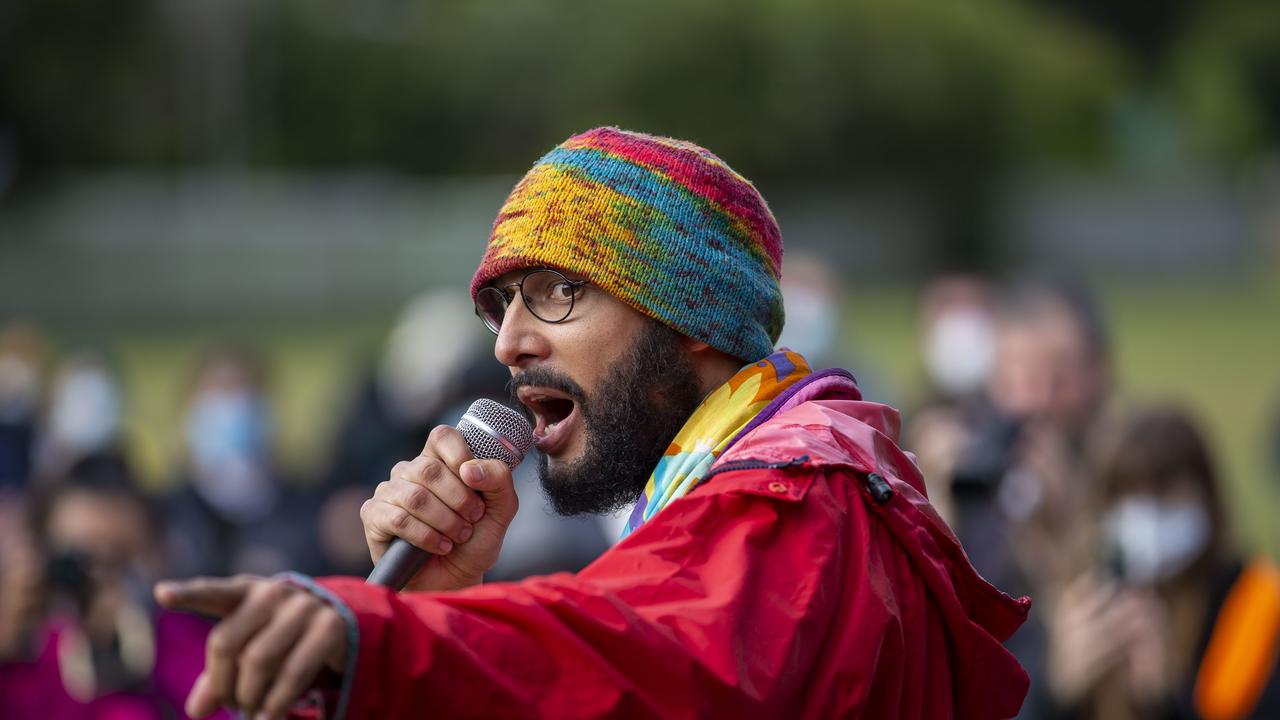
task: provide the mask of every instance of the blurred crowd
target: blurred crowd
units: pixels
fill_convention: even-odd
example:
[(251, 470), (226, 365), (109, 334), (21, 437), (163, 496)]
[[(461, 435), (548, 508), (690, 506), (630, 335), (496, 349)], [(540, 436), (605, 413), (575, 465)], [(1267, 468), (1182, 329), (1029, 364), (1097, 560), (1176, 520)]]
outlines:
[[(1105, 313), (1084, 287), (1046, 280), (999, 284), (977, 276), (946, 276), (927, 285), (918, 302), (919, 346), (928, 392), (904, 410), (904, 444), (922, 465), (932, 503), (953, 527), (979, 571), (1004, 591), (1034, 597), (1032, 619), (1008, 643), (1033, 678), (1023, 717), (1070, 718), (1280, 717), (1280, 687), (1275, 667), (1280, 641), (1280, 573), (1269, 559), (1241, 553), (1233, 535), (1220, 468), (1192, 411), (1163, 402), (1134, 405), (1119, 401)], [(149, 590), (160, 577), (294, 571), (364, 575), (371, 569), (358, 510), (397, 461), (416, 456), (433, 425), (454, 423), (474, 398), (506, 399), (506, 370), (495, 363), (463, 292), (435, 292), (408, 304), (338, 422), (325, 469), (316, 477), (293, 477), (276, 461), (271, 372), (255, 348), (225, 343), (209, 348), (191, 370), (183, 401), (183, 450), (162, 492), (144, 492), (130, 464), (122, 433), (126, 393), (108, 354), (75, 349), (51, 362), (47, 339), (36, 328), (15, 324), (0, 330), (0, 694), (5, 718), (182, 717), (182, 701), (202, 664), (205, 621), (157, 609)], [(795, 254), (783, 283), (789, 319), (781, 343), (807, 355), (815, 366), (852, 368), (869, 400), (882, 399), (873, 359), (844, 339), (842, 311), (853, 304), (824, 262)], [(562, 519), (549, 513), (528, 462), (515, 475), (522, 509), (511, 529), (492, 580), (582, 568), (615, 539), (623, 518)]]
[[(157, 608), (150, 587), (160, 578), (247, 573), (266, 575), (291, 570), (312, 574), (369, 574), (371, 564), (359, 516), (360, 507), (398, 461), (416, 457), (434, 425), (454, 424), (475, 398), (506, 399), (506, 370), (494, 361), (464, 292), (432, 293), (411, 301), (395, 324), (377, 363), (368, 369), (342, 413), (324, 469), (316, 477), (296, 477), (277, 461), (271, 375), (264, 357), (253, 347), (225, 342), (209, 347), (192, 366), (182, 399), (182, 450), (162, 490), (147, 491), (132, 467), (124, 429), (126, 391), (109, 356), (100, 350), (74, 349), (51, 362), (48, 339), (32, 326), (15, 324), (0, 329), (0, 716), (7, 718), (183, 718), (182, 704), (202, 666), (207, 621)], [(531, 461), (515, 472), (523, 511), (509, 530), (506, 551), (486, 579), (502, 580), (583, 567), (608, 546), (623, 519), (563, 519), (546, 510)]]
[(1280, 573), (1269, 558), (1242, 553), (1225, 503), (1226, 482), (1194, 412), (1166, 400), (1121, 401), (1116, 382), (1105, 314), (1085, 287), (1062, 281), (1024, 281), (998, 286), (977, 277), (947, 277), (930, 284), (920, 300), (921, 345), (930, 394), (907, 414), (904, 445), (916, 453), (935, 506), (947, 518), (979, 572), (1003, 590), (1034, 597), (1031, 619), (1008, 643), (1033, 678), (1023, 718), (1217, 718), (1280, 717), (1280, 682), (1275, 663), (1280, 644)]

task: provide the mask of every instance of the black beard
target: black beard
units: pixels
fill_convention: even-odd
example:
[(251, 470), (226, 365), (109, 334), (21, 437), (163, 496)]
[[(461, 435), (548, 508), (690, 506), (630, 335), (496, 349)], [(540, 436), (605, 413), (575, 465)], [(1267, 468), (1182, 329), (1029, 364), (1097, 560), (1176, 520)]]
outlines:
[[(565, 392), (575, 401), (587, 437), (584, 452), (577, 461), (551, 469), (546, 455), (538, 454), (539, 475), (544, 492), (556, 514), (566, 516), (609, 513), (635, 502), (673, 438), (702, 400), (697, 372), (681, 346), (681, 336), (666, 326), (653, 321), (642, 330), (630, 349), (610, 368), (590, 401), (577, 383), (562, 374), (536, 367), (516, 374), (509, 383), (512, 392), (522, 386), (542, 386)], [(515, 405), (529, 416), (529, 410), (517, 401)]]

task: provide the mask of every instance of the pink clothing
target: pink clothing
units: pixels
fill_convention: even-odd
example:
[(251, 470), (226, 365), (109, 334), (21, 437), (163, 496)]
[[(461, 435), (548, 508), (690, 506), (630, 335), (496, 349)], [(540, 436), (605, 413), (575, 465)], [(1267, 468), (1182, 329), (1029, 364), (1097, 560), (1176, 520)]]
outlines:
[[(64, 683), (58, 657), (58, 644), (70, 625), (65, 621), (50, 621), (37, 634), (39, 651), (30, 662), (0, 662), (0, 717), (10, 720), (157, 720), (172, 718), (186, 718), (183, 708), (187, 695), (204, 665), (204, 645), (211, 623), (190, 615), (158, 610), (154, 622), (156, 658), (151, 677), (140, 687), (104, 693), (86, 702), (77, 699), (69, 693)], [(226, 711), (220, 711), (212, 717), (222, 720), (231, 717)]]

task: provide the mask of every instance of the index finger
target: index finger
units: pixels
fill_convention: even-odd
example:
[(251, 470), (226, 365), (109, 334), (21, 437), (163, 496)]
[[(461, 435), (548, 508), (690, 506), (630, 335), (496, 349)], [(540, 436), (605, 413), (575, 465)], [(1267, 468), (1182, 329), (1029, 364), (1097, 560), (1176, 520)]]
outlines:
[(456, 475), (459, 471), (460, 466), (467, 461), (475, 458), (464, 437), (456, 428), (442, 425), (433, 428), (421, 455), (433, 455), (441, 461)]
[(155, 584), (154, 595), (159, 604), (169, 609), (189, 611), (217, 617), (222, 617), (233, 611), (241, 602), (256, 578), (245, 576), (238, 576), (229, 578), (212, 578), (202, 577), (184, 581), (163, 581)]

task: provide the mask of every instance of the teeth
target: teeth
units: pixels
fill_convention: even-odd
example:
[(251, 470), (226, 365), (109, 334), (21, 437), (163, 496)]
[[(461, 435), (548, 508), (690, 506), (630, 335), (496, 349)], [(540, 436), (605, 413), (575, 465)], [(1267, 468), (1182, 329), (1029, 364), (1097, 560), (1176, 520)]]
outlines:
[(557, 422), (550, 423), (545, 427), (545, 432), (549, 434), (551, 432), (557, 427), (559, 421), (555, 421)]

